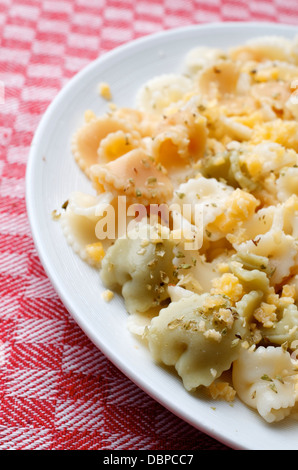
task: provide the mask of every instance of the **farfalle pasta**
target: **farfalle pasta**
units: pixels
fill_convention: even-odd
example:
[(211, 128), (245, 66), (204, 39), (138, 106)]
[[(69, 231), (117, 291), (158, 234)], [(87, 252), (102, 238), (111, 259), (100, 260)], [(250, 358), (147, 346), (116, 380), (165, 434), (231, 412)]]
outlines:
[(59, 215), (66, 238), (77, 254), (99, 271), (109, 301), (113, 301), (112, 292), (122, 295), (128, 315), (128, 329), (147, 346), (155, 363), (171, 367), (180, 378), (187, 391), (204, 390), (212, 399), (241, 400), (269, 424), (297, 414), (298, 398), (298, 365), (297, 360), (298, 332), (298, 137), (298, 38), (261, 37), (227, 50), (196, 45), (185, 57), (184, 69), (152, 78), (137, 91), (135, 104), (128, 108), (109, 103), (107, 112), (97, 117), (92, 110), (86, 110), (82, 126), (73, 134), (72, 149), (74, 158), (90, 180), (90, 194), (72, 192)]
[(269, 346), (266, 348), (261, 346), (255, 351), (242, 350), (233, 366), (233, 381), (236, 391), (245, 404), (257, 410), (260, 415), (269, 423), (281, 421), (294, 410), (297, 398), (297, 372), (289, 353), (280, 347)]

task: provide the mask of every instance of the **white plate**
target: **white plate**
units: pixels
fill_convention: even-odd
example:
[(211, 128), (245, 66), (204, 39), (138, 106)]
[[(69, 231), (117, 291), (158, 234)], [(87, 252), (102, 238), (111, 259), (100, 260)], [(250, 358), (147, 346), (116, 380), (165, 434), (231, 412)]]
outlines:
[(53, 209), (59, 208), (73, 190), (93, 192), (90, 183), (77, 167), (70, 151), (70, 140), (73, 132), (81, 125), (85, 109), (92, 109), (99, 114), (107, 110), (107, 103), (99, 97), (97, 90), (99, 81), (107, 81), (111, 86), (114, 102), (119, 106), (133, 106), (136, 90), (147, 80), (159, 74), (178, 70), (187, 51), (198, 44), (223, 48), (242, 43), (253, 36), (276, 34), (291, 37), (298, 32), (296, 27), (272, 24), (254, 23), (221, 23), (199, 26), (191, 26), (168, 31), (145, 37), (123, 46), (97, 59), (71, 80), (49, 107), (40, 124), (33, 140), (27, 170), (26, 195), (28, 212), (34, 240), (42, 263), (59, 296), (72, 316), (82, 329), (101, 351), (125, 374), (152, 397), (182, 419), (233, 449), (298, 449), (298, 423), (290, 421), (268, 426), (260, 417), (237, 401), (233, 407), (224, 402), (215, 403), (185, 392), (180, 379), (153, 363), (147, 350), (139, 345), (126, 329), (127, 314), (121, 299), (116, 297), (108, 305), (102, 301), (100, 294), (103, 290), (97, 273), (79, 259), (65, 241), (59, 223), (53, 221), (51, 215)]

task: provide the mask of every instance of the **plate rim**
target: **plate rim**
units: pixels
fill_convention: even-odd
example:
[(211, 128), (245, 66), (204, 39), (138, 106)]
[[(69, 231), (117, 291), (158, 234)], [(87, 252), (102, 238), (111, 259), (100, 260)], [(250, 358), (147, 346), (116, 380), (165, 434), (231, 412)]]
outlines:
[(127, 364), (121, 360), (107, 344), (98, 338), (84, 319), (78, 315), (75, 306), (64, 291), (60, 289), (54, 268), (49, 259), (42, 243), (42, 237), (38, 230), (31, 187), (34, 177), (34, 165), (37, 154), (35, 150), (46, 128), (51, 115), (59, 105), (65, 95), (93, 69), (101, 63), (111, 60), (113, 56), (130, 49), (164, 37), (197, 30), (224, 29), (244, 27), (249, 28), (257, 27), (274, 28), (278, 31), (286, 27), (292, 29), (296, 28), (298, 33), (297, 25), (262, 21), (219, 21), (208, 23), (186, 25), (159, 31), (131, 40), (112, 49), (100, 55), (85, 66), (68, 81), (60, 90), (44, 112), (35, 130), (31, 143), (26, 166), (25, 181), (25, 201), (28, 220), (34, 245), (41, 263), (55, 291), (70, 315), (95, 346), (129, 379), (154, 400), (159, 403), (166, 409), (201, 432), (232, 449), (241, 450), (251, 450), (251, 448), (237, 442), (236, 438), (224, 436), (223, 433), (204, 423), (199, 424), (193, 420), (191, 416), (185, 416), (174, 403), (170, 404), (162, 397)]

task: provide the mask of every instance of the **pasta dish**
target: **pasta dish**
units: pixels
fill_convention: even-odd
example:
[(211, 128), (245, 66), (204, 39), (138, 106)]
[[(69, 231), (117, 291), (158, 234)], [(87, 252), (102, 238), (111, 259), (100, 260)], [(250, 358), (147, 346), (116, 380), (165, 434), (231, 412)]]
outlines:
[(213, 399), (231, 402), (237, 397), (270, 424), (296, 415), (298, 410), (298, 365), (296, 355), (298, 344), (298, 90), (298, 38), (290, 39), (270, 36), (257, 38), (227, 50), (197, 46), (186, 55), (182, 71), (154, 76), (136, 92), (135, 106), (117, 107), (108, 84), (100, 84), (102, 99), (108, 100), (106, 113), (98, 116), (91, 110), (86, 110), (83, 124), (72, 138), (72, 152), (76, 162), (90, 180), (91, 193), (72, 192), (59, 215), (62, 228), (69, 243), (81, 258), (99, 270), (104, 289), (103, 297), (110, 302), (115, 294), (121, 294), (128, 314), (128, 329), (142, 340), (156, 363), (173, 368), (188, 392), (201, 388)]

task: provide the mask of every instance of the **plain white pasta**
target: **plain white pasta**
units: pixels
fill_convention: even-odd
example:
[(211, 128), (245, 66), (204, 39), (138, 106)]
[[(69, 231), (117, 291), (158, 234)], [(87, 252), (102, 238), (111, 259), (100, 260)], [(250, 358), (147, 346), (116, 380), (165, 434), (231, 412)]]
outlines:
[(253, 133), (252, 129), (247, 126), (240, 123), (231, 118), (225, 116), (221, 116), (219, 120), (219, 122), (222, 126), (222, 130), (233, 139), (247, 141), (245, 140), (249, 140), (252, 137)]
[(218, 272), (217, 267), (218, 263), (223, 262), (228, 260), (229, 254), (220, 255), (210, 262), (206, 260), (205, 256), (200, 254), (198, 250), (184, 249), (184, 244), (180, 243), (173, 249), (174, 256), (173, 263), (176, 267), (177, 273), (178, 285), (197, 293), (209, 292), (211, 289), (213, 279), (218, 276)]
[(67, 208), (74, 214), (85, 217), (91, 220), (95, 220), (99, 218), (104, 212), (106, 208), (110, 205), (113, 200), (113, 196), (112, 193), (103, 193), (97, 196), (92, 195), (76, 191), (71, 193), (68, 200), (68, 204)]
[(165, 74), (154, 78), (145, 83), (138, 91), (136, 97), (136, 106), (140, 111), (151, 114), (163, 114), (168, 107), (181, 101), (185, 94), (191, 92), (192, 88), (192, 82), (187, 76), (176, 74)]
[(180, 285), (172, 285), (168, 287), (168, 291), (172, 302), (176, 302), (185, 297), (189, 297), (193, 295), (193, 293), (192, 291), (179, 286)]
[(243, 45), (235, 48), (237, 50), (242, 50), (247, 51), (251, 53), (258, 59), (281, 60), (279, 61), (294, 62), (293, 51), (293, 42), (289, 39), (283, 37), (277, 36), (263, 36), (261, 37), (253, 38), (249, 40)]
[(279, 177), (276, 182), (277, 188), (277, 196), (280, 202), (284, 202), (288, 200), (292, 195), (298, 196), (298, 187), (297, 183), (298, 179), (298, 167), (290, 167), (284, 169), (281, 173)]
[(290, 414), (291, 410), (294, 406), (297, 398), (296, 386), (297, 382), (297, 371), (289, 353), (283, 350), (283, 348), (270, 346), (266, 348), (261, 346), (256, 351), (250, 350), (242, 349), (238, 359), (233, 363), (233, 385), (240, 399), (249, 406), (257, 410), (260, 415), (265, 420), (270, 423), (282, 420)]
[(226, 52), (218, 48), (212, 48), (204, 46), (199, 46), (190, 50), (187, 54), (185, 58), (184, 64), (187, 72), (191, 74), (196, 74), (200, 70), (215, 63), (220, 59), (226, 58)]
[(271, 280), (274, 284), (279, 284), (286, 278), (290, 276), (292, 268), (297, 264), (298, 248), (295, 238), (291, 235), (284, 232), (284, 205), (280, 205), (262, 209), (246, 224), (245, 241), (233, 244), (237, 251), (249, 252), (258, 255), (264, 256), (270, 258), (270, 265), (272, 273)]
[(267, 60), (257, 65), (259, 66), (257, 68), (257, 73), (261, 73), (268, 72), (272, 71), (272, 69), (278, 69), (278, 76), (279, 80), (290, 81), (296, 79), (297, 79), (297, 70), (298, 68), (296, 64), (293, 64), (288, 62), (277, 60)]
[(199, 224), (203, 223), (203, 229), (225, 211), (228, 198), (234, 190), (232, 187), (218, 181), (214, 178), (206, 178), (200, 175), (199, 177), (190, 179), (185, 183), (181, 184), (174, 193), (173, 204), (177, 204), (180, 206), (183, 214), (183, 207), (187, 207), (191, 208), (191, 213), (185, 212), (185, 217), (196, 226), (196, 215)]
[(61, 213), (60, 221), (63, 232), (68, 243), (79, 256), (85, 261), (92, 265), (99, 266), (101, 261), (101, 255), (100, 258), (95, 256), (92, 247), (98, 246), (102, 247), (96, 234), (96, 226), (105, 211), (111, 204), (113, 197), (111, 193), (102, 193), (101, 195), (95, 196), (79, 192), (71, 193), (67, 202), (66, 210)]
[(257, 159), (260, 164), (262, 178), (268, 174), (273, 172), (277, 173), (283, 170), (285, 167), (295, 165), (298, 163), (298, 157), (296, 152), (292, 149), (287, 149), (282, 145), (274, 142), (265, 141), (257, 145), (245, 144), (241, 144), (241, 148), (240, 163), (249, 167), (249, 162), (253, 159)]

